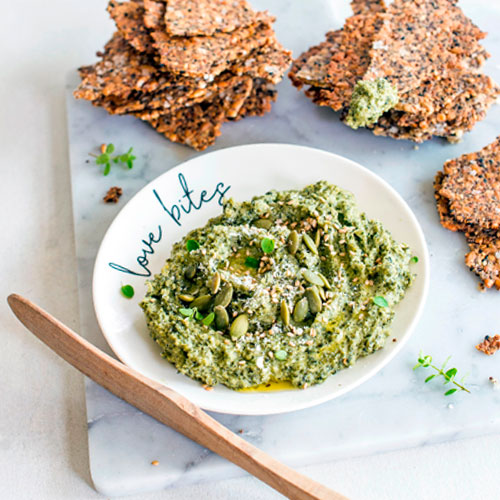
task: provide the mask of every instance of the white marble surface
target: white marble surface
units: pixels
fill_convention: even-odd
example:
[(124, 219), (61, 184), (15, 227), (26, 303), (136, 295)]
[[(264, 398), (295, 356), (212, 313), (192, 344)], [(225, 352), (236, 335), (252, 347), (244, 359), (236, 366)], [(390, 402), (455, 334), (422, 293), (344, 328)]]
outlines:
[[(430, 297), (422, 320), (409, 344), (393, 362), (371, 381), (348, 395), (310, 410), (269, 417), (214, 416), (235, 431), (241, 429), (248, 440), (293, 466), (297, 466), (491, 432), (500, 429), (500, 391), (494, 392), (487, 377), (500, 375), (496, 358), (487, 359), (473, 348), (483, 335), (498, 328), (498, 297), (495, 291), (479, 294), (476, 281), (462, 263), (466, 245), (461, 236), (446, 231), (439, 226), (432, 190), (433, 176), (446, 158), (477, 149), (491, 141), (500, 129), (500, 109), (496, 107), (461, 144), (453, 146), (436, 140), (415, 149), (413, 144), (375, 137), (368, 131), (353, 131), (338, 122), (337, 116), (329, 110), (316, 108), (286, 81), (280, 84), (278, 101), (267, 117), (225, 125), (223, 134), (212, 150), (238, 144), (257, 142), (289, 142), (323, 148), (355, 160), (381, 175), (399, 191), (414, 210), (424, 229), (432, 257), (432, 276)], [(84, 102), (75, 102), (68, 93), (71, 162), (82, 332), (95, 343), (106, 349), (106, 344), (96, 324), (91, 304), (90, 281), (94, 257), (102, 236), (119, 207), (146, 183), (168, 168), (198, 153), (166, 141), (146, 125), (130, 117), (112, 117)], [(91, 471), (97, 489), (107, 495), (120, 495), (237, 475), (238, 469), (116, 399), (92, 383), (87, 382), (87, 401)], [(276, 0), (253, 2), (258, 6), (268, 5), (272, 12), (280, 13), (276, 27), (279, 39), (297, 54), (318, 40), (318, 35), (341, 23), (341, 14), (326, 0), (303, 3)], [(468, 370), (472, 396), (460, 394), (444, 399), (441, 388), (421, 383), (426, 374), (411, 371), (420, 347), (440, 361), (453, 352), (453, 362), (463, 370)], [(115, 168), (108, 179), (103, 179), (98, 168), (87, 162), (89, 150), (104, 141), (113, 143), (121, 150), (133, 144), (138, 156), (137, 166), (131, 172)], [(125, 194), (117, 207), (103, 207), (100, 199), (108, 183), (123, 186)], [(494, 33), (487, 43), (499, 59), (498, 41)], [(476, 20), (488, 29), (491, 17), (478, 12)], [(490, 64), (488, 70), (499, 80), (499, 69)], [(158, 459), (161, 466), (152, 469), (150, 461)], [(73, 88), (77, 80), (71, 74), (69, 88)]]
[[(7, 51), (2, 52), (2, 76), (0, 83), (3, 119), (0, 123), (2, 142), (2, 168), (0, 191), (3, 207), (0, 225), (4, 236), (0, 264), (4, 295), (14, 289), (34, 299), (76, 329), (78, 324), (78, 313), (65, 124), (63, 81), (67, 70), (91, 59), (95, 48), (102, 46), (112, 29), (104, 14), (103, 1), (76, 2), (57, 0), (47, 3), (29, 1), (13, 4), (4, 14), (0, 37)], [(13, 319), (3, 302), (0, 306), (3, 345), (0, 351), (1, 406), (0, 419), (0, 498), (56, 499), (101, 497), (92, 490), (89, 473), (82, 377), (37, 342)], [(409, 363), (421, 346), (441, 358), (453, 351), (459, 368), (472, 368), (469, 380), (478, 387), (477, 397), (455, 399), (453, 411), (444, 411), (442, 399), (433, 391), (417, 393), (413, 405), (384, 424), (394, 432), (410, 418), (415, 436), (428, 408), (435, 419), (427, 422), (434, 431), (457, 424), (458, 429), (466, 412), (471, 419), (472, 432), (494, 429), (488, 424), (498, 413), (498, 403), (487, 400), (485, 376), (499, 372), (498, 359), (477, 358), (470, 349), (480, 331), (499, 328), (492, 304), (495, 295), (476, 295), (474, 279), (468, 275), (461, 262), (465, 246), (460, 238), (448, 232), (441, 249), (441, 232), (430, 204), (418, 214), (432, 246), (434, 270), (445, 279), (437, 280), (424, 322), (403, 355)], [(306, 473), (356, 499), (406, 499), (424, 497), (444, 499), (498, 499), (497, 471), (500, 465), (500, 434), (359, 458), (340, 460), (302, 469)], [(364, 135), (365, 151), (336, 138), (338, 128), (331, 116), (313, 108), (298, 121), (302, 126), (311, 114), (322, 119), (321, 129), (329, 128), (331, 135), (323, 138), (321, 146), (359, 160), (388, 179), (416, 207), (418, 192), (429, 198), (430, 180), (444, 158), (486, 143), (499, 131), (497, 109), (460, 146), (440, 146), (430, 159), (430, 145), (420, 148), (421, 156), (395, 142), (402, 164), (383, 170), (373, 152), (387, 155), (390, 142)], [(174, 487), (158, 493), (134, 496), (143, 499), (188, 499), (276, 498), (274, 493), (250, 477)], [(462, 2), (467, 8), (476, 5), (476, 19), (491, 32), (487, 45), (494, 50), (496, 18), (488, 2)], [(385, 371), (372, 389), (374, 400), (380, 387), (397, 372)], [(371, 422), (376, 414), (358, 415), (361, 425)], [(411, 376), (392, 384), (396, 395)], [(498, 78), (498, 57), (488, 65)], [(303, 412), (302, 426), (313, 427), (307, 413)], [(445, 250), (452, 253), (453, 263), (443, 261)], [(307, 132), (314, 145), (315, 129)], [(334, 448), (332, 435), (323, 438)], [(436, 324), (428, 314), (442, 318)], [(424, 443), (420, 438), (405, 445)], [(286, 431), (280, 427), (278, 438)], [(419, 388), (415, 379), (412, 389)], [(453, 279), (453, 286), (444, 286)], [(461, 432), (454, 437), (469, 435)]]

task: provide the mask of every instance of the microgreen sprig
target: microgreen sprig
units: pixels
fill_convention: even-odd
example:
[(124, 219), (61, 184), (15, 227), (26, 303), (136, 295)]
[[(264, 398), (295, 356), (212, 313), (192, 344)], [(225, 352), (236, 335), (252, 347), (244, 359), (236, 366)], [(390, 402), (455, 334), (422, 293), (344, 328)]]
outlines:
[(428, 355), (424, 356), (420, 352), (417, 363), (413, 368), (414, 371), (418, 368), (433, 368), (437, 373), (430, 375), (425, 380), (426, 384), (436, 377), (443, 377), (445, 385), (451, 382), (451, 383), (457, 387), (447, 390), (444, 394), (446, 396), (453, 394), (459, 390), (469, 393), (471, 392), (463, 385), (464, 378), (465, 380), (467, 373), (458, 383), (455, 379), (457, 372), (457, 368), (451, 368), (445, 371), (446, 366), (450, 360), (451, 356), (447, 358), (440, 368), (439, 368), (432, 364), (432, 357)]
[(115, 150), (115, 146), (112, 143), (102, 146), (100, 155), (89, 154), (96, 158), (95, 161), (97, 165), (104, 165), (103, 175), (107, 176), (110, 172), (111, 168), (111, 163), (116, 163), (114, 164), (122, 163), (126, 165), (129, 169), (133, 169), (133, 163), (136, 158), (132, 153), (133, 149), (132, 147), (125, 153), (120, 155), (112, 156)]

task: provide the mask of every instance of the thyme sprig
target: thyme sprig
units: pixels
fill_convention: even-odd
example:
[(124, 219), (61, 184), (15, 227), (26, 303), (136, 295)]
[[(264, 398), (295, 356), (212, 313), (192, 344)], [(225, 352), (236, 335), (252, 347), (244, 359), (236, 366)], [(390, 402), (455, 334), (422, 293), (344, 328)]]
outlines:
[(110, 172), (111, 168), (111, 162), (116, 164), (121, 163), (125, 165), (130, 169), (134, 168), (133, 167), (133, 163), (136, 158), (132, 153), (133, 149), (132, 146), (126, 153), (113, 156), (112, 155), (115, 150), (115, 146), (111, 143), (106, 145), (104, 143), (101, 147), (101, 154), (97, 155), (90, 153), (90, 156), (93, 156), (97, 165), (104, 165), (103, 175), (107, 176)]
[(418, 358), (417, 363), (413, 368), (414, 371), (418, 368), (433, 368), (437, 373), (430, 375), (425, 380), (426, 384), (436, 377), (444, 377), (444, 385), (451, 383), (457, 387), (445, 391), (444, 395), (447, 396), (453, 394), (459, 390), (469, 393), (471, 392), (463, 384), (464, 379), (466, 378), (467, 374), (458, 382), (455, 379), (457, 372), (457, 368), (450, 368), (445, 371), (446, 366), (450, 360), (451, 356), (447, 358), (440, 368), (439, 368), (432, 364), (432, 357), (428, 355), (423, 356), (421, 351)]

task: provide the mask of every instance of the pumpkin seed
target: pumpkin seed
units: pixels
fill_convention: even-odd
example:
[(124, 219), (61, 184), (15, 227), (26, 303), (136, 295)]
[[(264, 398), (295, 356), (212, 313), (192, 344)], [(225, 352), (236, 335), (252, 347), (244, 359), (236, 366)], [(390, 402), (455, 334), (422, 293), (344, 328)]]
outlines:
[(315, 237), (314, 242), (316, 247), (319, 247), (320, 243), (321, 235), (321, 231), (322, 230), (318, 229), (315, 234)]
[(309, 270), (310, 269), (302, 268), (301, 271), (303, 278), (310, 283), (314, 285), (323, 286), (324, 286), (324, 283), (320, 276), (314, 272)]
[(272, 220), (268, 219), (257, 219), (253, 224), (254, 226), (258, 228), (262, 228), (268, 230), (272, 227), (273, 223)]
[(309, 311), (309, 307), (308, 300), (306, 297), (304, 297), (296, 303), (295, 308), (294, 306), (293, 317), (294, 321), (298, 322), (302, 322), (306, 317)]
[(331, 285), (326, 277), (321, 273), (317, 273), (317, 274), (321, 279), (322, 280), (325, 287), (326, 288), (329, 290), (331, 290)]
[(303, 241), (304, 243), (312, 253), (316, 255), (318, 254), (318, 250), (316, 245), (312, 238), (307, 234), (304, 234), (303, 237)]
[(244, 314), (240, 314), (242, 315), (237, 316), (231, 325), (230, 330), (230, 335), (232, 339), (237, 339), (241, 337), (247, 333), (249, 324), (248, 323), (248, 317)]
[(207, 294), (208, 295), (202, 295), (198, 297), (191, 302), (191, 307), (196, 309), (200, 311), (204, 311), (207, 310), (211, 302), (212, 298), (211, 296)]
[(318, 287), (318, 293), (322, 301), (326, 301), (326, 297), (324, 289), (322, 287)]
[(310, 310), (312, 314), (316, 314), (322, 311), (322, 302), (320, 296), (316, 287), (309, 287), (305, 292)]
[(184, 276), (185, 278), (189, 280), (192, 280), (194, 277), (196, 273), (197, 269), (196, 265), (190, 265), (185, 269)]
[(282, 300), (280, 306), (280, 313), (282, 321), (285, 326), (289, 326), (290, 322), (290, 313), (289, 309), (285, 300)]
[(216, 306), (214, 309), (215, 318), (215, 322), (217, 329), (222, 331), (226, 330), (229, 325), (229, 318), (228, 314), (226, 310), (223, 306)]
[(222, 305), (220, 306), (227, 307), (230, 303), (233, 296), (233, 288), (231, 284), (225, 283), (215, 297), (214, 301), (214, 305), (217, 306)]
[(217, 294), (218, 291), (220, 287), (221, 279), (219, 272), (216, 272), (213, 276), (211, 281), (210, 282), (209, 287), (212, 294), (213, 295)]
[(184, 302), (190, 302), (194, 301), (195, 297), (193, 295), (185, 294), (180, 294), (178, 298)]
[(289, 253), (293, 255), (297, 252), (300, 242), (300, 240), (298, 234), (294, 229), (293, 231), (291, 231), (288, 238), (287, 247)]

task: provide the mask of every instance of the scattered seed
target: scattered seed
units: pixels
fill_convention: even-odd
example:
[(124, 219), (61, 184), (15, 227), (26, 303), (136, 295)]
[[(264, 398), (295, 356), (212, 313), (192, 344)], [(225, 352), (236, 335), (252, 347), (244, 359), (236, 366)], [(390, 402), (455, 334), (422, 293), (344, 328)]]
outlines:
[(258, 228), (262, 228), (268, 230), (272, 227), (273, 224), (272, 220), (262, 218), (255, 221), (254, 221), (253, 225)]
[(316, 314), (322, 311), (322, 302), (317, 287), (311, 287), (306, 289), (305, 293), (308, 301), (309, 308), (312, 314)]
[(327, 278), (322, 274), (318, 272), (317, 274), (323, 282), (323, 284), (329, 291), (331, 288), (331, 286)]
[(159, 461), (158, 460), (154, 460), (150, 463), (152, 464), (150, 465), (157, 466), (159, 465)]
[(195, 297), (192, 295), (184, 294), (180, 294), (178, 298), (184, 302), (190, 302), (194, 301)]
[(192, 280), (194, 277), (196, 273), (197, 269), (196, 265), (189, 265), (186, 269), (184, 273), (184, 277), (189, 280)]
[(322, 230), (318, 229), (315, 234), (315, 237), (314, 242), (316, 247), (319, 247), (321, 239), (321, 231)]
[(219, 305), (214, 308), (215, 320), (216, 328), (222, 331), (223, 331), (227, 329), (229, 325), (229, 317), (227, 312), (225, 308), (224, 307)]
[(317, 274), (316, 273), (305, 268), (301, 268), (301, 273), (304, 279), (313, 285), (324, 286), (324, 283), (322, 278)]
[(294, 308), (293, 314), (293, 318), (295, 322), (302, 322), (306, 317), (309, 311), (309, 305), (308, 300), (305, 296), (297, 302)]
[(307, 234), (304, 234), (303, 237), (303, 241), (304, 243), (312, 253), (316, 255), (318, 254), (318, 250), (316, 245), (312, 238)]
[(191, 302), (191, 308), (195, 308), (199, 311), (203, 311), (207, 310), (211, 302), (212, 298), (211, 296), (207, 294), (208, 295), (202, 295), (198, 297)]
[(218, 290), (219, 290), (221, 281), (221, 277), (219, 272), (215, 272), (210, 283), (209, 287), (212, 294), (213, 295), (217, 294)]
[(294, 230), (290, 232), (288, 239), (287, 247), (290, 254), (295, 255), (298, 249), (300, 242), (300, 240), (298, 234), (298, 233)]
[(237, 316), (231, 325), (230, 330), (230, 334), (231, 338), (236, 339), (240, 338), (247, 333), (249, 324), (248, 323), (248, 317), (244, 314), (240, 314), (242, 315)]
[(214, 301), (214, 305), (217, 306), (222, 305), (220, 306), (227, 307), (230, 303), (233, 296), (233, 288), (231, 284), (225, 283), (215, 297)]
[(285, 326), (289, 326), (290, 322), (290, 312), (287, 304), (285, 300), (282, 300), (280, 306), (280, 312), (282, 321)]

